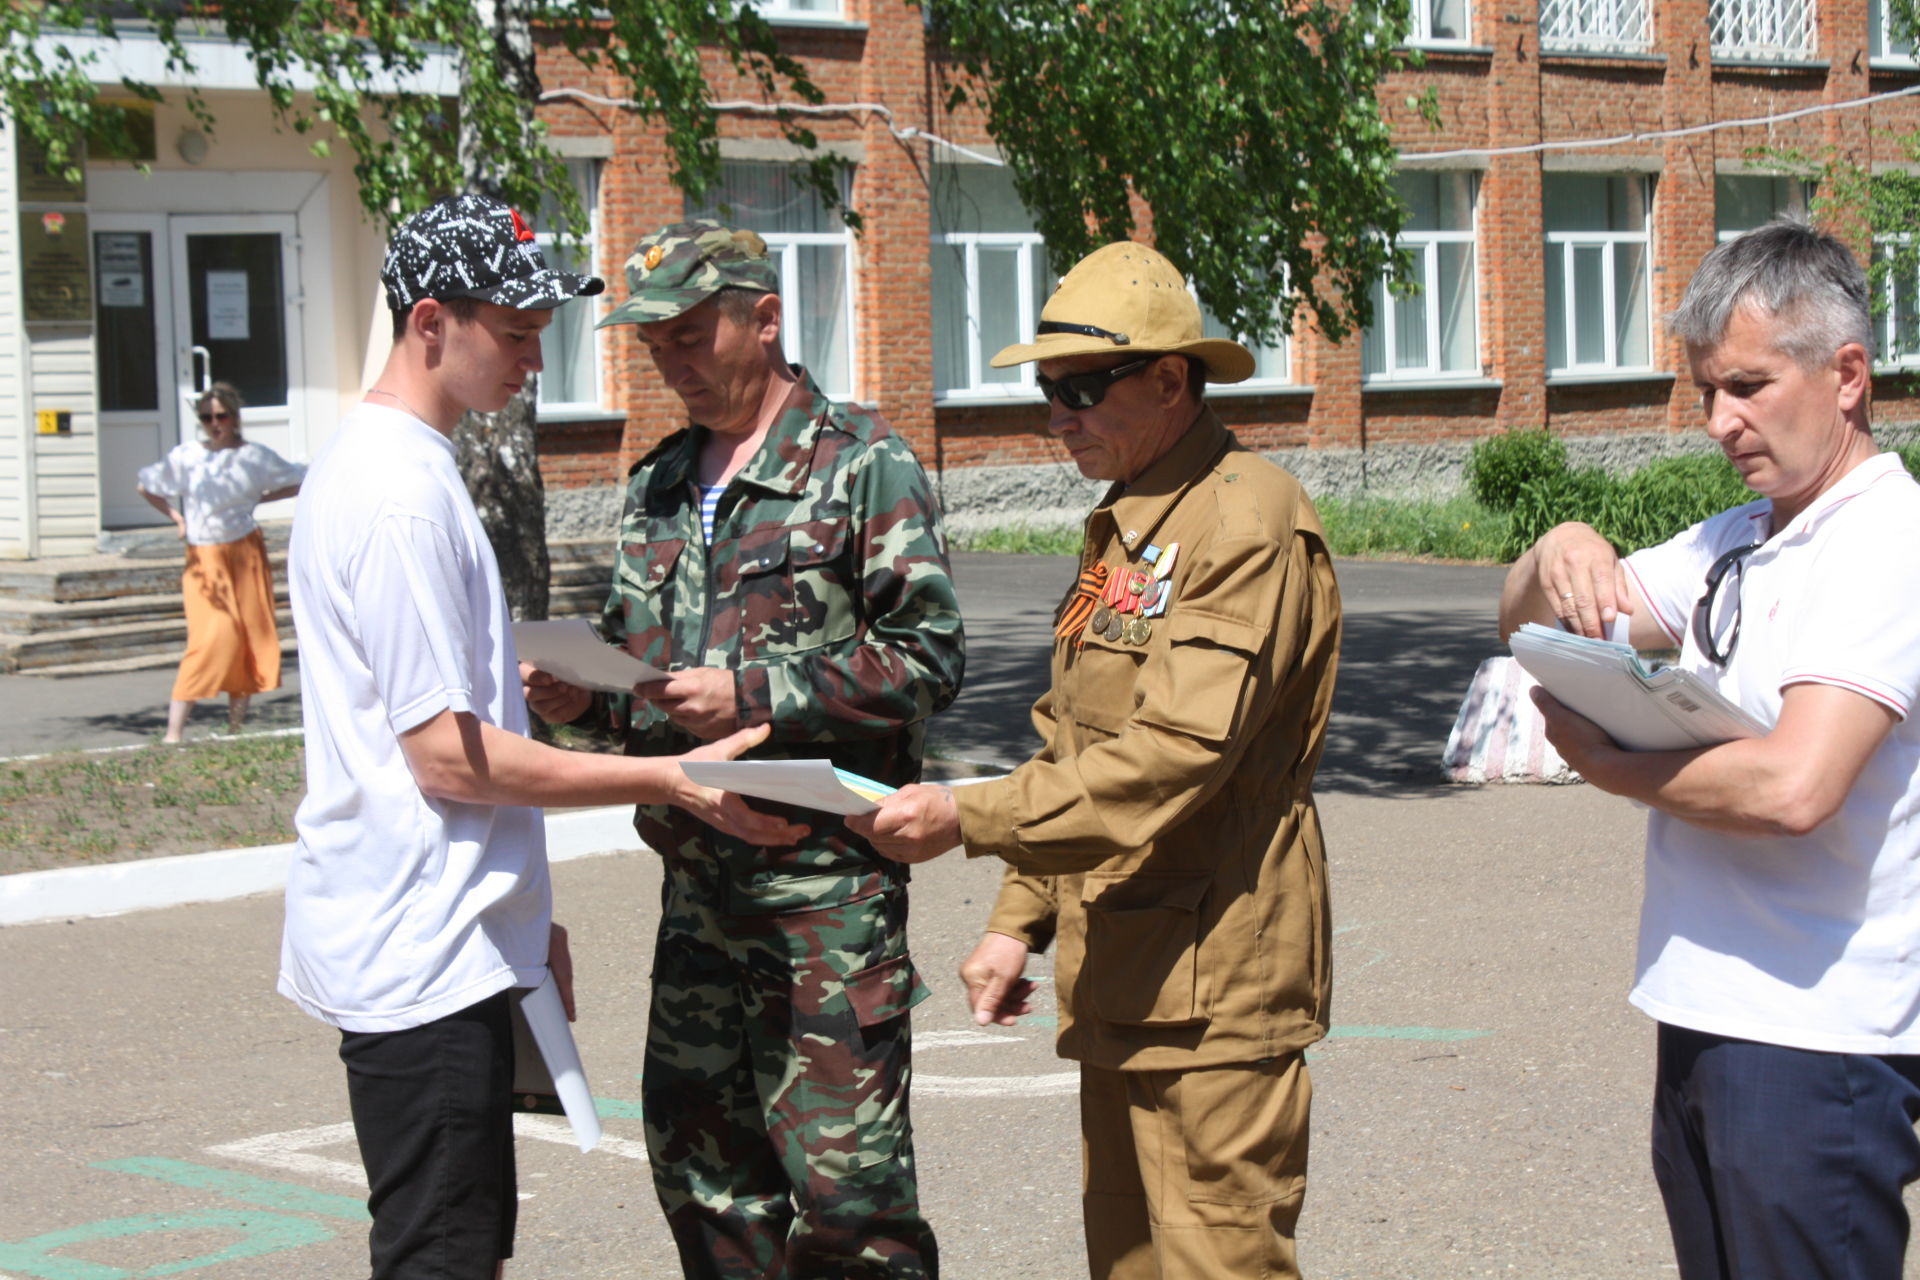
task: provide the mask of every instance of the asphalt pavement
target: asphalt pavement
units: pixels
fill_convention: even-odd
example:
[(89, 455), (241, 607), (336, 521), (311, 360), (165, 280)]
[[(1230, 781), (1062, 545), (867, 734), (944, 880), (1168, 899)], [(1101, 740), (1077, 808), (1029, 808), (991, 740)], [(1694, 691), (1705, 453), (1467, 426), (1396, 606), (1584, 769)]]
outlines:
[[(1310, 1183), (1299, 1238), (1304, 1273), (1315, 1280), (1630, 1280), (1674, 1274), (1645, 1146), (1653, 1027), (1625, 1004), (1639, 886), (1641, 814), (1585, 786), (1453, 788), (1437, 781), (1440, 746), (1474, 665), (1491, 651), (1497, 569), (1341, 563), (1347, 619), (1340, 692), (1321, 788), (1335, 911), (1335, 1030), (1309, 1057), (1315, 1095)], [(7, 1160), (0, 1167), (0, 1278), (110, 1280), (163, 1274), (210, 1280), (364, 1275), (364, 1216), (334, 1035), (272, 993), (281, 906), (263, 896), (131, 915), (0, 928), (0, 1111), (7, 1115)], [(972, 1028), (953, 971), (977, 938), (999, 874), (995, 862), (948, 856), (915, 872), (913, 950), (933, 995), (916, 1013), (915, 1131), (925, 1205), (940, 1237), (947, 1280), (1081, 1276), (1077, 1128), (1070, 1064), (1053, 1057), (1050, 1003), (1010, 1030)], [(609, 1132), (602, 1149), (582, 1157), (553, 1119), (530, 1119), (519, 1146), (523, 1195), (515, 1276), (587, 1280), (678, 1275), (649, 1185), (636, 1102), (658, 872), (652, 856), (630, 851), (556, 866), (557, 908), (574, 933), (582, 1014), (576, 1031)], [(1026, 704), (1045, 682), (1046, 634), (1071, 561), (962, 555), (956, 568), (971, 635), (968, 689), (933, 737), (951, 757), (1011, 763), (1027, 752)], [(139, 677), (0, 681), (0, 753), (152, 735), (171, 673)]]

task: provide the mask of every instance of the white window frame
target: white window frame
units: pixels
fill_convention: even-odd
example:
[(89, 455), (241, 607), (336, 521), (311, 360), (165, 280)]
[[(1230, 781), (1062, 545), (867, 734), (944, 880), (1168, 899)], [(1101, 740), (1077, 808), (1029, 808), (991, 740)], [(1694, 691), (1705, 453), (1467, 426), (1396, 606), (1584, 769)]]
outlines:
[(1437, 36), (1433, 34), (1435, 10), (1444, 0), (1414, 0), (1408, 40), (1410, 44), (1449, 47), (1470, 45), (1473, 26), (1472, 0), (1462, 0), (1465, 32), (1458, 36)]
[[(1563, 335), (1567, 365), (1548, 369), (1548, 377), (1650, 371), (1654, 352), (1651, 310), (1652, 226), (1654, 175), (1609, 175), (1640, 177), (1643, 205), (1642, 231), (1551, 231), (1546, 233), (1547, 253), (1560, 255), (1563, 286)], [(1648, 364), (1621, 365), (1618, 352), (1619, 306), (1616, 290), (1615, 257), (1620, 245), (1636, 245), (1642, 248), (1643, 298), (1648, 311)], [(1574, 264), (1577, 250), (1595, 248), (1602, 249), (1602, 288), (1604, 296), (1604, 358), (1600, 363), (1576, 364), (1578, 345), (1575, 321), (1578, 300), (1575, 284)]]
[[(843, 224), (837, 232), (763, 232), (762, 237), (779, 270), (783, 317), (781, 332), (783, 353), (790, 364), (801, 364), (831, 400), (852, 400), (857, 397), (859, 376), (855, 245), (852, 230)], [(844, 324), (847, 337), (844, 385), (838, 385), (835, 377), (805, 361), (800, 350), (801, 328), (796, 319), (801, 312), (798, 302), (805, 294), (801, 286), (798, 248), (805, 246), (841, 247)]]
[(1649, 50), (1652, 45), (1651, 7), (1648, 0), (1542, 0), (1538, 25), (1540, 43), (1544, 49), (1590, 50), (1631, 52)]
[[(962, 329), (967, 384), (935, 388), (936, 399), (987, 398), (1030, 398), (1039, 395), (1033, 361), (1018, 365), (1016, 381), (988, 381), (985, 376), (991, 354), (984, 349), (980, 324), (983, 308), (980, 293), (979, 250), (1015, 249), (1017, 278), (1024, 283), (1034, 279), (1037, 268), (1044, 266), (1045, 244), (1039, 233), (946, 232), (933, 235), (934, 253), (959, 252), (962, 256), (961, 273), (965, 286), (964, 321)], [(1023, 287), (1018, 294), (1017, 333), (1033, 334), (1043, 302), (1034, 291)]]
[[(1885, 311), (1873, 318), (1877, 350), (1874, 359), (1875, 369), (1911, 369), (1920, 366), (1920, 332), (1916, 332), (1911, 350), (1902, 351), (1896, 341), (1896, 336), (1903, 318), (1900, 313), (1898, 283), (1890, 273), (1880, 288), (1885, 302)], [(1889, 258), (1897, 246), (1904, 246), (1913, 242), (1910, 235), (1876, 236), (1872, 252), (1877, 259)], [(1920, 311), (1920, 281), (1916, 281), (1915, 308)], [(1920, 328), (1920, 314), (1907, 319)], [(1914, 270), (1920, 273), (1920, 264)]]
[[(577, 312), (586, 315), (586, 337), (590, 350), (587, 366), (590, 371), (590, 399), (562, 401), (546, 398), (550, 379), (542, 376), (537, 383), (536, 412), (543, 418), (604, 412), (603, 344), (595, 323), (604, 312), (606, 297), (604, 293), (597, 298), (580, 300), (584, 305), (571, 306), (556, 314), (556, 323), (564, 316), (568, 323), (578, 323), (570, 313)], [(590, 274), (597, 263), (601, 229), (598, 203), (601, 163), (598, 159), (580, 159), (586, 189), (578, 191), (588, 218), (588, 233), (579, 243)], [(557, 231), (535, 227), (535, 241), (550, 265), (554, 264), (553, 254), (561, 238)]]
[[(1814, 0), (1710, 0), (1709, 23), (1712, 56), (1719, 58), (1789, 61), (1811, 57), (1815, 48)], [(1728, 24), (1736, 21), (1749, 32), (1744, 39), (1726, 39), (1721, 33)], [(1799, 9), (1798, 22), (1794, 21), (1793, 9)]]
[[(1478, 304), (1478, 282), (1480, 259), (1477, 249), (1479, 175), (1470, 175), (1470, 227), (1464, 231), (1401, 231), (1400, 246), (1418, 250), (1420, 293), (1412, 298), (1397, 298), (1390, 287), (1382, 287), (1383, 306), (1371, 326), (1381, 334), (1386, 368), (1363, 371), (1363, 381), (1367, 384), (1476, 378), (1482, 376)], [(1466, 304), (1474, 321), (1473, 360), (1468, 368), (1450, 370), (1439, 366), (1441, 347), (1440, 291), (1437, 285), (1439, 245), (1463, 243), (1474, 247), (1473, 268), (1466, 283)], [(1424, 306), (1429, 354), (1428, 364), (1420, 368), (1403, 368), (1398, 364), (1396, 312), (1401, 306)]]
[[(1786, 209), (1780, 211), (1803, 217), (1807, 214), (1809, 199), (1808, 183), (1803, 180), (1796, 185), (1793, 198)], [(1723, 243), (1757, 228), (1753, 227), (1721, 230), (1717, 228), (1718, 211), (1716, 206), (1716, 243)], [(1786, 175), (1760, 173), (1748, 174), (1717, 173), (1715, 177), (1717, 201), (1719, 179), (1725, 178), (1754, 177), (1773, 179)]]
[[(1241, 382), (1228, 384), (1208, 384), (1208, 397), (1219, 394), (1293, 387), (1291, 339), (1283, 334), (1273, 346), (1258, 346), (1244, 335), (1230, 332), (1201, 304), (1190, 283), (1188, 289), (1201, 309), (1204, 337), (1228, 337), (1244, 346), (1256, 358), (1256, 373)], [(1263, 351), (1277, 354), (1281, 372), (1263, 376), (1257, 372), (1257, 365)]]
[(1910, 67), (1916, 65), (1915, 51), (1912, 45), (1901, 46), (1897, 44), (1891, 29), (1890, 7), (1886, 0), (1870, 0), (1869, 11), (1870, 39), (1870, 62)]
[(845, 0), (836, 0), (824, 8), (811, 8), (792, 0), (747, 0), (765, 16), (770, 17), (841, 21), (846, 21)]

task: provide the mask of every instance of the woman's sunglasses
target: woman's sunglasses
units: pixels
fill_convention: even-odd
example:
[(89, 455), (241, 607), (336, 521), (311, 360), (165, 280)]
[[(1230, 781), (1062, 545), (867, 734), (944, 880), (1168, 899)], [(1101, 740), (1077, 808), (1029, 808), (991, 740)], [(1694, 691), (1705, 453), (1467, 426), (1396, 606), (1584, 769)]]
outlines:
[(206, 411), (202, 410), (197, 413), (198, 421), (204, 425), (217, 421), (224, 422), (233, 421), (235, 416), (231, 411)]

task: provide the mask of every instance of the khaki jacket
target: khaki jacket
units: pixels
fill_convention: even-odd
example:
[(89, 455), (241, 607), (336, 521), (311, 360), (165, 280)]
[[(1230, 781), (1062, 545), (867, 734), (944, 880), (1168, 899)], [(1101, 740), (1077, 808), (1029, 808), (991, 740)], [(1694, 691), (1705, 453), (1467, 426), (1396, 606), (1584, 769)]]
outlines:
[(1051, 688), (1031, 712), (1043, 749), (1007, 777), (954, 791), (967, 852), (1001, 857), (1011, 865), (988, 927), (1041, 949), (1058, 938), (1059, 1054), (1110, 1069), (1166, 1070), (1251, 1062), (1301, 1049), (1326, 1034), (1330, 993), (1330, 930), (1324, 851), (1310, 786), (1321, 753), (1333, 690), (1340, 632), (1339, 593), (1317, 515), (1294, 477), (1239, 445), (1208, 408), (1171, 451), (1128, 487), (1116, 486), (1087, 519), (1083, 565), (1140, 566), (1146, 549), (1178, 543), (1170, 604), (1142, 644), (1085, 631), (1055, 642)]

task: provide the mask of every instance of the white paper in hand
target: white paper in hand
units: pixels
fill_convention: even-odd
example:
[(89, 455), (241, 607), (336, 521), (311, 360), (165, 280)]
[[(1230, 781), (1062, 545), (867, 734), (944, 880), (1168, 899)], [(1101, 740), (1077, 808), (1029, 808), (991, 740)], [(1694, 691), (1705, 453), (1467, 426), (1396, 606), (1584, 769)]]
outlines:
[(555, 980), (550, 972), (541, 985), (522, 997), (521, 1009), (550, 1074), (581, 1151), (590, 1152), (602, 1137), (602, 1130), (580, 1057), (568, 1024)]
[(894, 788), (834, 767), (829, 760), (800, 760), (683, 762), (682, 769), (690, 779), (701, 785), (730, 791), (745, 796), (787, 803), (844, 815), (868, 813), (878, 808), (877, 800), (893, 792)]
[(578, 687), (609, 692), (628, 692), (637, 683), (666, 679), (667, 673), (602, 642), (590, 623), (582, 619), (514, 622), (513, 635), (518, 657), (536, 668)]

